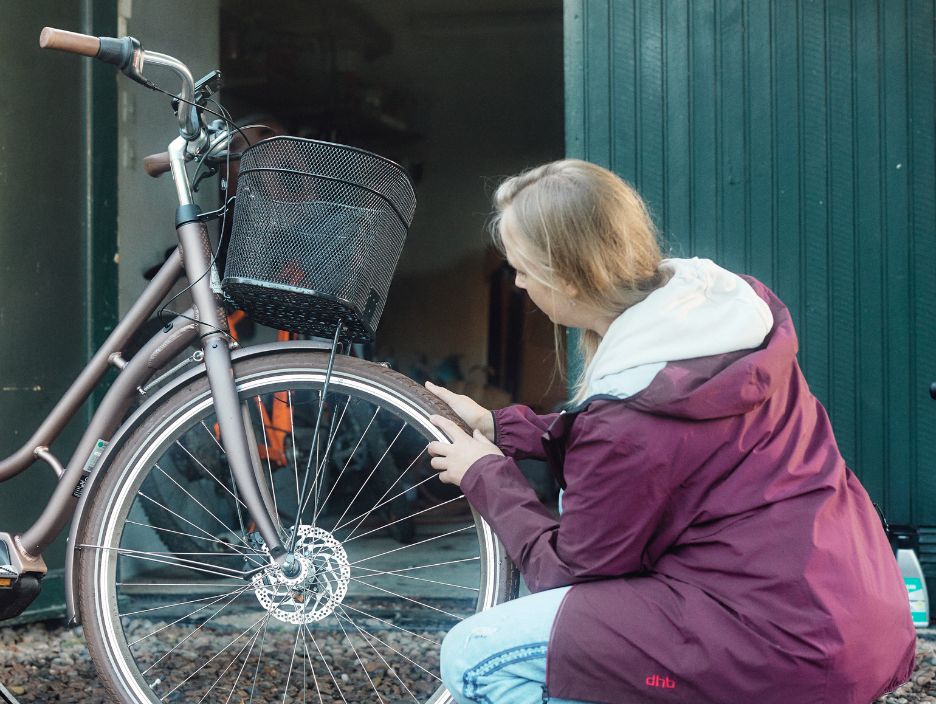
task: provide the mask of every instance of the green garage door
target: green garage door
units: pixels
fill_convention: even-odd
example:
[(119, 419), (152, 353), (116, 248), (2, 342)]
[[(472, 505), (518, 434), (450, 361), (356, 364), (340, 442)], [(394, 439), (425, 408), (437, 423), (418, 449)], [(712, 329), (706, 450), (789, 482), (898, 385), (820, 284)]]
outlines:
[[(607, 165), (636, 185), (647, 198), (675, 256), (709, 256), (730, 269), (755, 275), (774, 289), (790, 307), (801, 338), (800, 360), (812, 388), (829, 410), (843, 454), (892, 521), (936, 528), (936, 402), (928, 397), (929, 382), (936, 381), (936, 239), (934, 225), (934, 1), (927, 0), (565, 0), (567, 154)], [(936, 576), (935, 551), (930, 566)]]

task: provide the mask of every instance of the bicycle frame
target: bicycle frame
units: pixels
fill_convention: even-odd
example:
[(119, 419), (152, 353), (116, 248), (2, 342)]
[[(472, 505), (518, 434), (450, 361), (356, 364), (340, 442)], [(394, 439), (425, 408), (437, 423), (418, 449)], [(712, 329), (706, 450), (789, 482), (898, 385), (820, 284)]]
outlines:
[[(273, 520), (270, 501), (261, 488), (251, 450), (253, 438), (249, 437), (234, 382), (226, 314), (210, 283), (216, 275), (210, 241), (198, 207), (194, 204), (185, 165), (187, 141), (179, 136), (169, 147), (170, 165), (179, 201), (176, 222), (180, 246), (165, 264), (31, 438), (17, 452), (0, 462), (0, 482), (18, 475), (40, 458), (51, 466), (60, 480), (35, 524), (19, 535), (0, 534), (0, 538), (9, 548), (12, 567), (20, 574), (27, 572), (43, 574), (48, 570), (40, 555), (73, 516), (98, 459), (146, 382), (198, 337), (203, 341), (201, 355), (215, 402), (221, 437), (235, 484), (268, 549), (272, 561), (281, 566), (289, 559)], [(165, 298), (184, 272), (195, 304), (147, 342), (128, 362), (121, 357), (124, 347)], [(67, 465), (63, 466), (48, 448), (102, 380), (110, 367), (118, 368), (119, 374), (92, 417)]]
[[(177, 250), (166, 262), (152, 281), (32, 436), (17, 452), (0, 462), (0, 482), (5, 481), (29, 468), (36, 460), (42, 459), (52, 466), (58, 477), (58, 483), (41, 515), (30, 528), (10, 541), (22, 560), (35, 562), (72, 516), (94, 464), (91, 458), (99, 441), (110, 438), (143, 385), (197, 337), (195, 324), (186, 319), (193, 311), (178, 317), (151, 340), (128, 363), (120, 354), (134, 334), (153, 313), (183, 273), (181, 256)], [(63, 467), (48, 449), (96, 388), (111, 367), (119, 369), (120, 373), (96, 410), (67, 464)]]

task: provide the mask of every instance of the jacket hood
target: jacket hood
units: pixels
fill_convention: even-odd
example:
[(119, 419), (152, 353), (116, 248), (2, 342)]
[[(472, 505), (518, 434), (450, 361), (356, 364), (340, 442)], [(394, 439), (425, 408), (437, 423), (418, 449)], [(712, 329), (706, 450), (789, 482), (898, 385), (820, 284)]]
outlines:
[(628, 404), (653, 413), (700, 419), (723, 417), (746, 413), (764, 402), (783, 379), (788, 377), (798, 347), (788, 311), (772, 292), (754, 279), (738, 276), (705, 259), (666, 259), (662, 265), (672, 275), (668, 283), (622, 314), (611, 324), (587, 370), (587, 396), (608, 396), (628, 400)]

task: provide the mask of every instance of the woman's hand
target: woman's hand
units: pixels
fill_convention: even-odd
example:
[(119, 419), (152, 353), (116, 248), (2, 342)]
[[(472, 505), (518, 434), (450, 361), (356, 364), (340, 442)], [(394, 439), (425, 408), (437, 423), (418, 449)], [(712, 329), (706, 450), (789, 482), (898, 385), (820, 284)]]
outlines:
[(451, 440), (451, 444), (437, 441), (428, 443), (428, 452), (432, 455), (431, 466), (440, 472), (439, 476), (443, 482), (459, 486), (464, 475), (472, 464), (482, 457), (489, 455), (504, 456), (499, 448), (487, 439), (477, 428), (470, 436), (451, 420), (434, 414), (430, 419), (434, 425), (444, 431)]
[(425, 385), (428, 390), (447, 404), (458, 417), (462, 419), (464, 423), (474, 430), (479, 430), (487, 440), (494, 442), (494, 424), (491, 412), (483, 407), (468, 396), (457, 394), (449, 390), (426, 381)]

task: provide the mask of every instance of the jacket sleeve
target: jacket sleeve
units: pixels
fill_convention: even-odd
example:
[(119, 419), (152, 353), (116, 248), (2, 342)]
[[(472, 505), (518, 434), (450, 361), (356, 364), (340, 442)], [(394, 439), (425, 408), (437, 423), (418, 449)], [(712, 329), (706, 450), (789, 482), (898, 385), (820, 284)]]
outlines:
[(672, 472), (649, 452), (604, 423), (599, 423), (572, 437), (567, 447), (564, 465), (567, 486), (562, 499), (563, 513), (558, 519), (537, 498), (512, 458), (491, 455), (481, 458), (469, 468), (461, 483), (461, 488), (471, 503), (491, 525), (522, 573), (530, 590), (535, 592), (591, 580), (637, 573), (652, 566), (644, 555), (646, 547), (661, 524), (674, 481)]
[(521, 405), (514, 405), (493, 411), (495, 434), (495, 444), (508, 456), (517, 459), (545, 459), (542, 437), (558, 414), (537, 415), (529, 407)]

